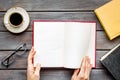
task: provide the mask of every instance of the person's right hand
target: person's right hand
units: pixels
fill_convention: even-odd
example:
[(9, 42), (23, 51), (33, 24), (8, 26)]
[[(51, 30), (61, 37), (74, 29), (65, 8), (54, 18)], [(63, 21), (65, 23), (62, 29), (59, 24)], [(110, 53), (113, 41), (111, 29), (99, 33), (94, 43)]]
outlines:
[(91, 70), (92, 66), (91, 62), (90, 64), (90, 58), (89, 60), (88, 56), (85, 56), (83, 59), (80, 69), (76, 69), (74, 72), (72, 77), (71, 80), (89, 80)]

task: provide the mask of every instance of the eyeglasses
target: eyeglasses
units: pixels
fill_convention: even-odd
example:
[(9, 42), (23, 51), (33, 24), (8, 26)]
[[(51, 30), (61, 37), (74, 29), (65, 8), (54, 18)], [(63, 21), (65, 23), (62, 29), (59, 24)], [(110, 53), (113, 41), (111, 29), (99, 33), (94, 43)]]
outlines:
[[(2, 58), (1, 63), (3, 65), (7, 67), (10, 65), (15, 61), (15, 54), (19, 55), (20, 56), (26, 53), (27, 50), (26, 43), (23, 44), (21, 44), (15, 49), (15, 51), (12, 53), (6, 56), (4, 58)], [(18, 54), (18, 52), (20, 53)], [(20, 51), (20, 52), (19, 52)]]

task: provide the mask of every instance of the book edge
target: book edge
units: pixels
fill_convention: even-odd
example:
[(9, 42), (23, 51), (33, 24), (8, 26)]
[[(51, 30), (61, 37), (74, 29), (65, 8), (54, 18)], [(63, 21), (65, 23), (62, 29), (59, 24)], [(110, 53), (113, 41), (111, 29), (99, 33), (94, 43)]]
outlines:
[[(96, 44), (97, 34), (96, 30), (97, 26), (97, 22), (95, 21), (88, 21), (74, 20), (33, 20), (32, 23), (32, 46), (34, 46), (34, 23), (37, 22), (75, 22), (88, 23), (95, 23), (95, 57), (94, 55), (95, 59), (95, 65), (91, 68), (96, 68)], [(42, 67), (45, 68), (59, 68), (63, 67), (64, 68), (68, 68), (66, 67), (63, 66), (59, 67)], [(70, 69), (74, 69), (76, 68), (72, 68)]]
[(96, 32), (97, 27), (97, 23), (94, 24), (96, 24), (95, 27), (95, 54), (94, 52), (95, 56), (94, 55), (95, 59), (95, 64), (93, 68), (96, 68), (96, 56), (97, 58), (96, 54), (97, 42), (97, 30)]
[(35, 21), (33, 19), (32, 24), (32, 46), (34, 46), (34, 23)]
[(102, 57), (101, 57), (100, 61), (102, 61), (113, 52), (116, 48), (120, 46), (120, 43), (112, 49), (106, 54)]

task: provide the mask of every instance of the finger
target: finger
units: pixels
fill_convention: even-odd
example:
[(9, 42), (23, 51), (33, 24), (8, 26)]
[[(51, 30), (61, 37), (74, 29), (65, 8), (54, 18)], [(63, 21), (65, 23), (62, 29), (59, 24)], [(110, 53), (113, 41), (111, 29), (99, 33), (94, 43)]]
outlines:
[(75, 69), (74, 71), (74, 75), (78, 75), (78, 74), (80, 70), (81, 69)]
[(86, 60), (86, 55), (83, 59), (81, 66), (81, 68), (80, 72), (84, 73), (85, 72)]
[(76, 80), (78, 74), (80, 70), (81, 69), (75, 69), (72, 77), (71, 80)]
[(90, 74), (92, 68), (92, 64), (88, 64), (90, 65), (88, 67), (90, 68), (87, 68), (85, 75), (85, 79), (88, 80), (89, 80)]
[(28, 58), (29, 59), (30, 59), (32, 54), (34, 50), (34, 48), (32, 47), (29, 53)]
[(86, 66), (86, 55), (83, 59), (82, 66), (81, 64), (81, 69), (78, 75), (78, 76), (80, 79), (84, 79), (84, 77)]
[(82, 60), (81, 64), (80, 65), (80, 69), (82, 67), (82, 63), (83, 63), (85, 56)]
[(33, 46), (29, 54), (28, 59), (29, 60), (33, 58), (35, 53), (34, 47)]
[(34, 52), (34, 48), (30, 49), (33, 51), (29, 53), (28, 60), (28, 64), (32, 64), (33, 63), (33, 59), (36, 52), (35, 50)]
[(90, 58), (86, 57), (86, 66), (85, 75), (85, 79), (88, 80), (88, 72), (89, 66), (90, 62), (89, 64), (89, 59)]
[(35, 71), (33, 61), (33, 59), (30, 59), (28, 62), (28, 69), (29, 71), (34, 72)]
[(87, 66), (86, 67), (85, 75), (85, 79), (89, 79), (89, 77), (92, 67), (92, 63), (91, 65), (90, 60), (87, 56), (86, 62)]
[(36, 52), (37, 51), (34, 51), (32, 56), (31, 59), (29, 59), (28, 63), (31, 64), (35, 63), (34, 62), (34, 56)]
[(31, 54), (34, 50), (34, 48), (33, 45), (30, 51)]
[(91, 64), (90, 59), (87, 55), (87, 61), (89, 64), (90, 62)]
[(40, 74), (41, 67), (39, 63), (36, 65), (35, 73), (33, 73), (37, 76), (41, 75)]

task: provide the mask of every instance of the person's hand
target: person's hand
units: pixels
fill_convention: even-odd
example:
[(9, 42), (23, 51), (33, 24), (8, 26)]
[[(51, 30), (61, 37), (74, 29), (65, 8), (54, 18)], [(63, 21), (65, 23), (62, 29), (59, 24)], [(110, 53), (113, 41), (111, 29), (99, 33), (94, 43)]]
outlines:
[(35, 51), (33, 47), (32, 48), (30, 52), (28, 57), (28, 61), (27, 74), (27, 80), (40, 80), (40, 68), (41, 70), (40, 64), (37, 64), (36, 67), (34, 67), (33, 62), (34, 56), (36, 52)]
[(89, 80), (89, 79), (90, 75), (89, 77), (91, 71), (92, 65), (90, 62), (90, 58), (89, 60), (88, 56), (85, 56), (83, 59), (80, 69), (76, 69), (74, 72), (72, 77), (71, 80)]

